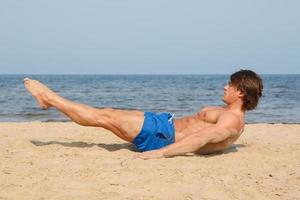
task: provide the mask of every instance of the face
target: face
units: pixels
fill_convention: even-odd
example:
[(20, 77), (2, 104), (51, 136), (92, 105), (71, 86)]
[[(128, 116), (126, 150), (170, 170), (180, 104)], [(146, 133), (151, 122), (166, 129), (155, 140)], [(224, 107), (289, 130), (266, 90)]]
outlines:
[(241, 93), (237, 88), (232, 85), (230, 81), (229, 81), (227, 85), (224, 86), (224, 93), (223, 100), (226, 104), (230, 104), (240, 99), (241, 97), (242, 99), (242, 95)]

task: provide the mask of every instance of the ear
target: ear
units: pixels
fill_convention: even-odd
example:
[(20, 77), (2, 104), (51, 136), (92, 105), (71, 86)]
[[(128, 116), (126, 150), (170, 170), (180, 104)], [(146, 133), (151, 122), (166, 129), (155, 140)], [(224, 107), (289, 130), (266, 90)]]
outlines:
[(238, 96), (239, 98), (243, 98), (244, 97), (244, 93), (243, 93), (240, 91), (238, 91)]

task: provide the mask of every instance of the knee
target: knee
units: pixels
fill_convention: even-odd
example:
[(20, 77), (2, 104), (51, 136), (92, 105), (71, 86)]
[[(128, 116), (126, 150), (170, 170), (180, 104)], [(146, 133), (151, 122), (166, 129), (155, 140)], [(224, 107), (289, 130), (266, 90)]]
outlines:
[(106, 107), (108, 108), (104, 108), (100, 110), (102, 112), (100, 112), (103, 117), (108, 118), (113, 118), (113, 114), (114, 115), (116, 110), (112, 108)]
[(110, 107), (106, 107), (99, 110), (102, 110), (100, 111), (109, 112), (114, 112), (116, 110)]
[(98, 121), (97, 122), (101, 127), (106, 126), (113, 123), (111, 122), (113, 121), (115, 117), (114, 116), (116, 110), (112, 108), (104, 108), (102, 109), (97, 110), (96, 118), (94, 118)]

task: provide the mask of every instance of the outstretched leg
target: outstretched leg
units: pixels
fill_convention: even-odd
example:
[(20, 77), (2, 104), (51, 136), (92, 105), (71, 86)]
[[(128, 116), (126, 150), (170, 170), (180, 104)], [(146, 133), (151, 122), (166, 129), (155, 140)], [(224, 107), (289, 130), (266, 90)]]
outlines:
[(125, 140), (131, 142), (137, 135), (140, 131), (142, 127), (144, 119), (144, 113), (140, 111), (133, 111), (114, 109), (110, 108), (98, 109), (82, 104), (71, 101), (62, 97), (50, 89), (45, 85), (37, 81), (26, 78), (24, 80), (24, 84), (26, 88), (38, 102), (41, 108), (46, 109), (53, 107), (62, 112), (67, 116), (73, 121), (83, 126), (88, 126), (101, 127), (107, 129), (111, 131), (116, 135)]

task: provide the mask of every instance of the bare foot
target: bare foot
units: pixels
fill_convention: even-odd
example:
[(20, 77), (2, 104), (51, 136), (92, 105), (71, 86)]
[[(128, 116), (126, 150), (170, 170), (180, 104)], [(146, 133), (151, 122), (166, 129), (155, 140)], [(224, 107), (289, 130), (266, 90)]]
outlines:
[(51, 105), (48, 100), (56, 94), (46, 86), (38, 81), (29, 79), (30, 78), (25, 78), (24, 80), (24, 84), (26, 88), (32, 95), (35, 98), (42, 109), (47, 109), (52, 106)]

